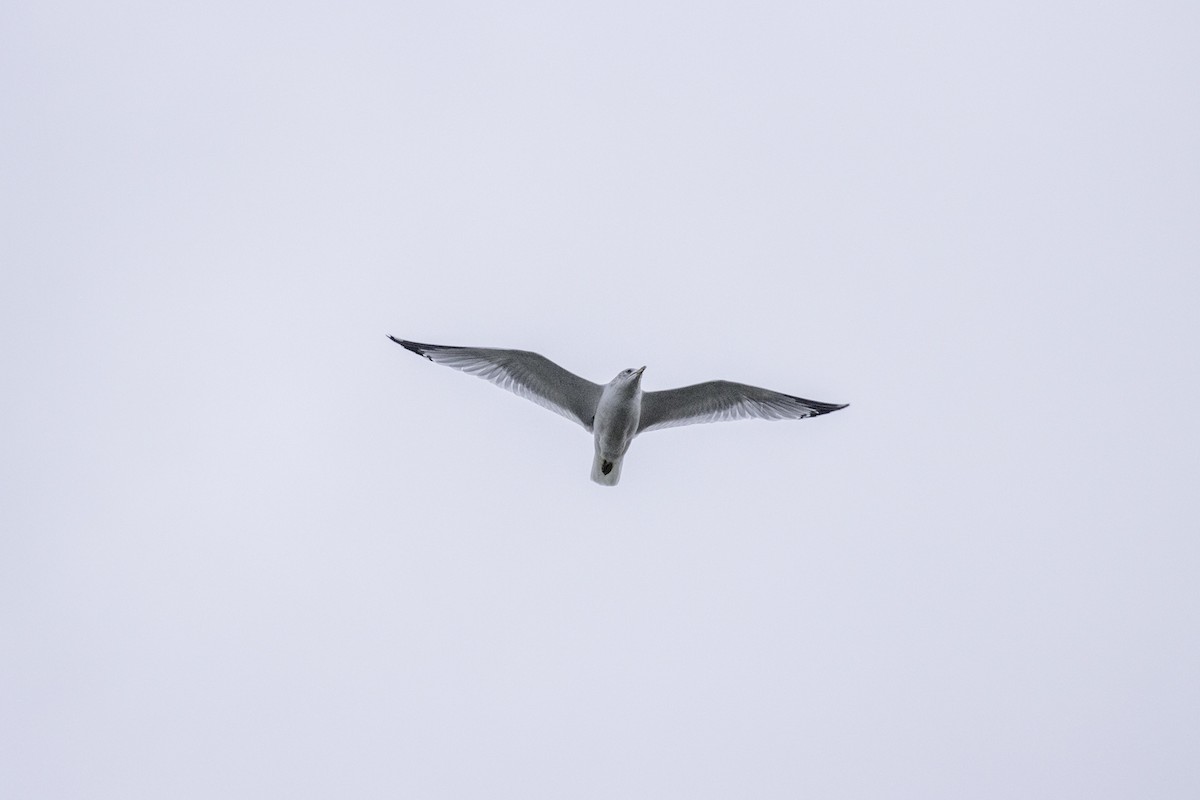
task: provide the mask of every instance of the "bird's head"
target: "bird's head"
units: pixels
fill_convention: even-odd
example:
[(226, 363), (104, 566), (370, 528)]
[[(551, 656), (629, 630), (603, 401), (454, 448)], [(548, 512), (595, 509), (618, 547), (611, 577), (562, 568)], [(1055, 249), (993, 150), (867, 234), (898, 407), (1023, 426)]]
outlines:
[(639, 368), (631, 368), (623, 370), (615, 377), (612, 383), (618, 385), (627, 385), (633, 387), (639, 386), (642, 375), (646, 367), (643, 366)]

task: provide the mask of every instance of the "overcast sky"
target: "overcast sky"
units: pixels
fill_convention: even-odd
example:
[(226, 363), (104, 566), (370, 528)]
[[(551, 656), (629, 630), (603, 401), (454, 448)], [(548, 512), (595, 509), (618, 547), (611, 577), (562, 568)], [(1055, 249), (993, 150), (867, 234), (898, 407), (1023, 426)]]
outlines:
[[(0, 795), (17, 798), (487, 798), (917, 798), (1192, 798), (1200, 796), (1200, 425), (1200, 103), (1200, 6), (1193, 2), (453, 3), (14, 2), (0, 11)], [(419, 341), (533, 349), (597, 383), (645, 363), (645, 389), (729, 378), (851, 408), (807, 421), (730, 423), (657, 431), (635, 441), (615, 490), (591, 483), (592, 442), (578, 427), (522, 399), (403, 351), (386, 334)]]

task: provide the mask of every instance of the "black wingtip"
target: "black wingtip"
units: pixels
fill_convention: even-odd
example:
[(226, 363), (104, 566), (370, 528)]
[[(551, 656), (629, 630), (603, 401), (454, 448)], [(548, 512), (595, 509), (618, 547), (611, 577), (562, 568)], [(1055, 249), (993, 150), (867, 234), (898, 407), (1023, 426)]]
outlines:
[(400, 339), (394, 336), (389, 335), (388, 338), (410, 351), (418, 355), (426, 358), (432, 361), (425, 351), (431, 347), (431, 346)]
[(843, 404), (825, 403), (789, 395), (790, 398), (814, 410), (812, 416), (822, 415), (848, 407), (849, 404)]

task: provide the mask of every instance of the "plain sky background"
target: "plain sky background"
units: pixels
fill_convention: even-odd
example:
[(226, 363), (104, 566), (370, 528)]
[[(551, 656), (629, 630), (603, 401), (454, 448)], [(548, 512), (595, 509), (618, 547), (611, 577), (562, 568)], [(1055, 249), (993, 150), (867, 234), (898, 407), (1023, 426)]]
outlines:
[[(454, 3), (16, 2), (0, 8), (0, 796), (16, 798), (947, 798), (1194, 798), (1200, 796), (1200, 427), (1200, 6), (1193, 2)], [(386, 340), (387, 333), (426, 342), (535, 349), (596, 382), (645, 363), (648, 390), (725, 377), (852, 407), (806, 422), (709, 425), (655, 432), (635, 441), (616, 490), (590, 483), (591, 441), (573, 424), (480, 381), (418, 359)]]

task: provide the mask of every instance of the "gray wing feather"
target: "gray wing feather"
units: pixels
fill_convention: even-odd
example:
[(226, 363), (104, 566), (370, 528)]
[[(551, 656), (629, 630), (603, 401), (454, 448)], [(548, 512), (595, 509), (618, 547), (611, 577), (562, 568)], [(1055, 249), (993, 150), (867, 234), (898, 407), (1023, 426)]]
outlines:
[(728, 381), (712, 381), (671, 390), (648, 392), (643, 395), (638, 433), (669, 427), (701, 423), (754, 418), (771, 420), (788, 419), (801, 419), (831, 412), (847, 406), (809, 400), (761, 388)]
[(446, 346), (419, 343), (388, 337), (403, 347), (436, 363), (448, 366), (485, 379), (513, 393), (526, 398), (581, 425), (590, 432), (602, 387), (570, 372), (537, 353), (519, 350)]

